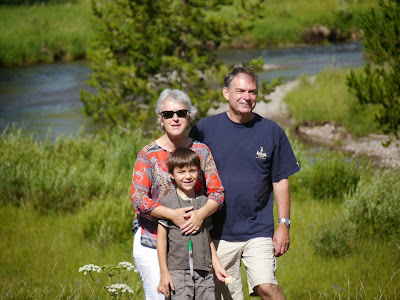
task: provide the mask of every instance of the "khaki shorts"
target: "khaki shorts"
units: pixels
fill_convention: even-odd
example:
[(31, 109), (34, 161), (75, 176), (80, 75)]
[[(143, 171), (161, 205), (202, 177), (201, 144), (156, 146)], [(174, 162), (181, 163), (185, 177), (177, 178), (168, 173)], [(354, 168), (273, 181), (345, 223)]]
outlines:
[(245, 241), (237, 241), (231, 242), (223, 240), (214, 240), (218, 256), (222, 264), (232, 278), (236, 278), (232, 284), (226, 285), (217, 279), (215, 281), (216, 299), (222, 299), (226, 300), (230, 299), (239, 300), (244, 299), (242, 287), (241, 270), (241, 260), (245, 267), (250, 295), (254, 296), (254, 287), (265, 283), (278, 285), (275, 275), (276, 267), (276, 259), (274, 253), (274, 247), (272, 238), (259, 237)]

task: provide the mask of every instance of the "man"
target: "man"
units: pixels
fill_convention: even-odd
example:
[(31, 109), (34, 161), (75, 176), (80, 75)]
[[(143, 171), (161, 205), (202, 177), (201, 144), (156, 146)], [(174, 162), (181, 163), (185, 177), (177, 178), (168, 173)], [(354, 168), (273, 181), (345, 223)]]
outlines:
[[(277, 124), (254, 113), (258, 92), (258, 78), (250, 68), (238, 67), (226, 76), (224, 82), (223, 95), (229, 104), (229, 111), (205, 118), (195, 125), (191, 131), (190, 136), (208, 145), (214, 157), (225, 191), (225, 207), (213, 216), (214, 227), (211, 233), (217, 248), (217, 252), (223, 266), (236, 281), (226, 286), (216, 281), (216, 299), (244, 299), (240, 269), (242, 260), (246, 270), (250, 294), (259, 296), (263, 299), (285, 299), (275, 277), (276, 262), (275, 257), (285, 254), (289, 247), (290, 209), (290, 193), (288, 177), (300, 170), (289, 142), (284, 132)], [(278, 223), (274, 233), (273, 202), (274, 194), (278, 213)]]

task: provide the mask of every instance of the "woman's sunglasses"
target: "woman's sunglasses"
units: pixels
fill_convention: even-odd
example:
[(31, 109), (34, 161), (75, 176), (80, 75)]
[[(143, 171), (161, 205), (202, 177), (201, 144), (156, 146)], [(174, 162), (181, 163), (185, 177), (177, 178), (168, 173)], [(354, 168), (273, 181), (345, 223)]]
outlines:
[(176, 113), (179, 118), (183, 118), (187, 116), (188, 112), (188, 110), (180, 110), (176, 111), (162, 111), (161, 114), (162, 115), (164, 119), (169, 119), (173, 118), (174, 114)]

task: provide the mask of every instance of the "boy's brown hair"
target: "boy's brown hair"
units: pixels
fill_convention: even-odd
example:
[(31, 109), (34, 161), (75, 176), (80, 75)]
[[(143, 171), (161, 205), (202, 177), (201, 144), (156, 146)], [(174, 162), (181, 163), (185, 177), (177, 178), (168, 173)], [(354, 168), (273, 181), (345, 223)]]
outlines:
[(173, 153), (172, 153), (168, 163), (168, 167), (169, 173), (171, 173), (172, 174), (175, 168), (182, 168), (190, 166), (195, 166), (200, 172), (200, 158), (197, 153), (187, 148), (179, 148)]

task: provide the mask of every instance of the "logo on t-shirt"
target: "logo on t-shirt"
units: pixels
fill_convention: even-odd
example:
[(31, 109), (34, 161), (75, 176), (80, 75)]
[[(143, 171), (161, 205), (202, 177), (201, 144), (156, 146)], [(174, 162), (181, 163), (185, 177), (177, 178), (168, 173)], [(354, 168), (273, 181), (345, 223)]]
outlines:
[(257, 154), (256, 158), (262, 159), (266, 159), (267, 157), (267, 153), (264, 153), (263, 151), (263, 147), (260, 147), (260, 151), (257, 151), (256, 155)]

